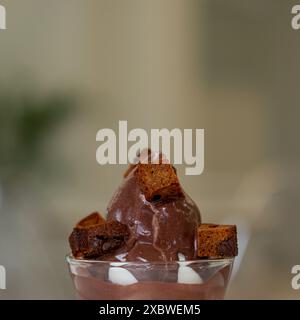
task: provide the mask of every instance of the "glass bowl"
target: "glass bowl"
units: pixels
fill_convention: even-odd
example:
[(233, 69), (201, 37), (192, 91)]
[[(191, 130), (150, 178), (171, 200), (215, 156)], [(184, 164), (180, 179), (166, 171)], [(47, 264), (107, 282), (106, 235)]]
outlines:
[(184, 261), (160, 262), (118, 262), (76, 259), (71, 255), (67, 255), (67, 261), (76, 292), (77, 299), (100, 300), (201, 300), (224, 299), (227, 286), (229, 281), (234, 260), (234, 258), (218, 259), (212, 259)]

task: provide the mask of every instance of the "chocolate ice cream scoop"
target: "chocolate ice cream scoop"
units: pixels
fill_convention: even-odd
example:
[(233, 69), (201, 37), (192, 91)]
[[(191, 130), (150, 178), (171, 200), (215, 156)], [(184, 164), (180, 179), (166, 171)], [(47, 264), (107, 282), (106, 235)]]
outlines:
[(178, 260), (178, 254), (185, 257), (186, 260), (195, 259), (197, 255), (197, 228), (201, 222), (201, 218), (199, 210), (195, 203), (191, 199), (183, 190), (179, 183), (175, 170), (171, 164), (144, 164), (140, 163), (134, 166), (125, 177), (121, 185), (116, 192), (110, 202), (107, 209), (107, 221), (116, 220), (129, 227), (130, 235), (126, 246), (105, 257), (108, 260), (133, 261), (174, 261)]

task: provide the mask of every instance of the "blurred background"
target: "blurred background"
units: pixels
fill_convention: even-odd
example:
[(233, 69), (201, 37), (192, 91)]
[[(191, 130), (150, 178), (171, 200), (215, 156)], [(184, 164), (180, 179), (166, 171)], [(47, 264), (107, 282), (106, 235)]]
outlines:
[(128, 120), (129, 128), (205, 128), (205, 172), (200, 176), (184, 176), (184, 167), (178, 167), (182, 184), (199, 206), (206, 222), (237, 223), (239, 228), (240, 255), (227, 298), (240, 299), (300, 298), (300, 293), (291, 288), (291, 267), (300, 263), (298, 247), (300, 216), (299, 212), (300, 184), (299, 116), (300, 32), (291, 29), (291, 8), (295, 1), (277, 0), (142, 0), (1, 0), (7, 11), (7, 31), (0, 31), (0, 263), (7, 269), (7, 291), (0, 290), (0, 299), (73, 299), (74, 293), (64, 256), (69, 252), (67, 238), (77, 220), (95, 210), (104, 211), (110, 198), (120, 182), (124, 166), (99, 166), (96, 161), (96, 132), (102, 128), (118, 129), (118, 120)]

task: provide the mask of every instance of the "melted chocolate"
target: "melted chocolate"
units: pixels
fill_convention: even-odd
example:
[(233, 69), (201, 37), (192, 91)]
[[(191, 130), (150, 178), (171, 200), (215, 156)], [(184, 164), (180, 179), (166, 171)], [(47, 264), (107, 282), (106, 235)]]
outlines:
[(130, 237), (125, 246), (112, 254), (107, 255), (103, 260), (138, 261), (177, 261), (179, 253), (184, 256), (186, 260), (195, 259), (197, 255), (196, 240), (197, 228), (201, 221), (200, 211), (196, 205), (187, 194), (183, 196), (175, 199), (170, 199), (166, 202), (148, 202), (142, 194), (132, 170), (124, 180), (122, 184), (114, 195), (109, 204), (107, 210), (107, 221), (116, 220), (128, 226), (130, 230)]

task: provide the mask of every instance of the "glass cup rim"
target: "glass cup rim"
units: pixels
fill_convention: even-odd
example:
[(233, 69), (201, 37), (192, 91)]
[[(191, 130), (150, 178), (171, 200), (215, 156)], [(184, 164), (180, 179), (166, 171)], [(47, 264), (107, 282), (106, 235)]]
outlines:
[(147, 265), (147, 266), (152, 265), (175, 265), (182, 264), (186, 265), (197, 264), (229, 264), (233, 263), (235, 257), (216, 258), (196, 259), (192, 260), (160, 261), (122, 261), (118, 261), (98, 260), (78, 259), (73, 257), (72, 253), (66, 254), (66, 260), (69, 265), (82, 265), (86, 264), (91, 265), (91, 264), (96, 265), (105, 265), (107, 264), (117, 266), (127, 266), (136, 265), (140, 266)]

